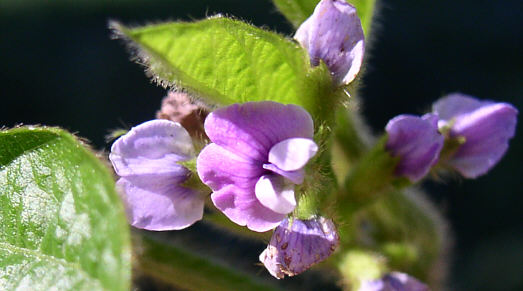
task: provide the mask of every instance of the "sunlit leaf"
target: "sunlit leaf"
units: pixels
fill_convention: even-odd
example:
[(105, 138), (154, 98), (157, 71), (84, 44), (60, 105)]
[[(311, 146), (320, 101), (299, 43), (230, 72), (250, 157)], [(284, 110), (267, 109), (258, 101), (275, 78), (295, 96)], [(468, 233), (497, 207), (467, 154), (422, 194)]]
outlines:
[(168, 23), (135, 28), (128, 28), (118, 24), (111, 24), (118, 34), (129, 40), (131, 46), (137, 49), (138, 57), (145, 62), (152, 77), (161, 83), (183, 88), (206, 102), (222, 105), (252, 101), (271, 100), (286, 104), (290, 103), (300, 105), (309, 111), (313, 116), (323, 118), (332, 115), (332, 110), (336, 103), (335, 96), (329, 94), (332, 90), (332, 82), (328, 71), (324, 65), (311, 68), (307, 54), (297, 43), (278, 34), (254, 27), (243, 22), (221, 17), (216, 17), (193, 23), (179, 22)]
[(129, 290), (130, 282), (130, 245), (129, 232), (123, 209), (115, 192), (113, 179), (104, 165), (74, 137), (62, 130), (42, 127), (38, 128), (24, 127), (0, 132), (0, 290)]

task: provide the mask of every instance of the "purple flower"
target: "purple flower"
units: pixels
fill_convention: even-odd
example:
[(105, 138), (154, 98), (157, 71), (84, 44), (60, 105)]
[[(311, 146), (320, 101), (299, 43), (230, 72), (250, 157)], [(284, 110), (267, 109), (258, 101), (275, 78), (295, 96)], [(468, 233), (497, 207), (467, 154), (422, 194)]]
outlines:
[(313, 140), (313, 122), (310, 115), (301, 107), (294, 105), (286, 105), (267, 101), (265, 102), (251, 102), (243, 104), (236, 104), (216, 110), (209, 115), (205, 121), (205, 131), (212, 142), (203, 149), (197, 160), (197, 170), (202, 181), (214, 191), (211, 197), (215, 206), (234, 222), (240, 225), (246, 225), (249, 229), (261, 232), (269, 230), (277, 226), (285, 216), (293, 210), (296, 204), (293, 185), (302, 183), (304, 178), (304, 167), (307, 162), (317, 151), (317, 147)]
[(354, 80), (360, 69), (363, 60), (364, 50), (364, 36), (360, 20), (357, 15), (355, 8), (343, 0), (322, 0), (316, 7), (313, 13), (298, 29), (294, 37), (302, 46), (308, 50), (312, 66), (316, 66), (320, 64), (320, 60), (323, 60), (329, 69), (337, 84), (348, 84)]
[(310, 268), (311, 266), (324, 260), (330, 256), (339, 244), (339, 238), (334, 225), (331, 220), (321, 217), (307, 220), (294, 219), (290, 221), (287, 218), (276, 228), (268, 246), (260, 255), (260, 260), (271, 274), (278, 279), (284, 278), (285, 275), (292, 276), (296, 275)]
[(190, 171), (177, 163), (181, 161), (186, 161), (194, 158), (194, 151), (191, 139), (185, 129), (178, 123), (165, 120), (152, 120), (133, 128), (126, 134), (113, 143), (109, 157), (117, 174), (120, 178), (117, 182), (118, 191), (122, 198), (130, 224), (135, 227), (150, 230), (167, 230), (182, 229), (189, 226), (202, 218), (204, 203), (202, 194), (194, 190), (180, 186), (190, 175)]
[(358, 291), (428, 291), (429, 287), (416, 279), (406, 274), (398, 272), (393, 272), (386, 275), (382, 278), (377, 280), (371, 281), (364, 281)]
[(466, 95), (455, 93), (447, 96), (437, 101), (433, 107), (434, 112), (438, 114), (440, 118), (439, 127), (442, 132), (448, 132), (448, 138), (464, 137), (465, 141), (452, 155), (446, 163), (461, 173), (464, 177), (471, 178), (475, 178), (484, 174), (494, 166), (502, 157), (508, 148), (508, 141), (514, 136), (518, 111), (511, 104), (505, 103), (497, 103), (489, 101), (481, 101)]
[(438, 161), (439, 155), (444, 143), (444, 138), (438, 131), (437, 123), (438, 121), (437, 116), (433, 114), (427, 114), (421, 117), (410, 115), (401, 115), (394, 118), (389, 121), (386, 127), (388, 138), (386, 145), (386, 150), (393, 156), (398, 156), (400, 159), (395, 170), (397, 175), (408, 177), (412, 182), (416, 182), (425, 176), (433, 165)]

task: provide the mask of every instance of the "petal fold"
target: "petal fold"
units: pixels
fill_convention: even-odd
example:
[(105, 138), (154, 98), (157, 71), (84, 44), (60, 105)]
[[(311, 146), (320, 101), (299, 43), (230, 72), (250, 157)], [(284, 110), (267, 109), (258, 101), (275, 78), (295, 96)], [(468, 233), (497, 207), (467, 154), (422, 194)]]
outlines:
[(109, 157), (117, 174), (122, 177), (148, 174), (153, 175), (161, 174), (182, 175), (187, 174), (177, 162), (191, 159), (194, 155), (194, 150), (190, 136), (184, 128), (178, 123), (165, 120), (152, 120), (132, 128), (128, 133), (118, 139), (113, 143)]
[(295, 171), (303, 168), (308, 161), (317, 153), (318, 147), (312, 139), (300, 138), (291, 138), (282, 141), (276, 144), (270, 149), (268, 159), (269, 162), (275, 165), (280, 169), (286, 171)]
[(282, 214), (287, 214), (293, 211), (296, 205), (296, 202), (294, 192), (294, 185), (290, 184), (285, 184), (284, 177), (273, 175), (263, 175), (258, 181), (255, 186), (255, 191), (256, 197), (261, 204), (275, 212)]

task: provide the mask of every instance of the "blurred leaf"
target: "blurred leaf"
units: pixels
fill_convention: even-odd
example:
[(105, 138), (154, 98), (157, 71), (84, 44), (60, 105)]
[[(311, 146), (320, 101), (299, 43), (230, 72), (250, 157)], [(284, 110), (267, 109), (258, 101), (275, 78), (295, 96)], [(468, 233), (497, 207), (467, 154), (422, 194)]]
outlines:
[(271, 100), (286, 104), (291, 103), (302, 106), (314, 116), (323, 119), (331, 119), (333, 109), (337, 102), (337, 95), (332, 94), (332, 81), (325, 64), (311, 69), (307, 53), (294, 42), (277, 34), (254, 27), (239, 21), (221, 17), (217, 17), (193, 23), (176, 22), (135, 28), (128, 28), (118, 24), (110, 24), (120, 34), (131, 41), (130, 46), (137, 48), (139, 58), (146, 63), (153, 79), (164, 85), (174, 85), (186, 89), (195, 96), (204, 98), (208, 102), (223, 105), (252, 101)]
[[(319, 0), (273, 0), (274, 4), (296, 29), (313, 13), (313, 12)], [(349, 0), (351, 1), (346, 1), (356, 7), (359, 18), (360, 17), (365, 36), (369, 30), (373, 14), (374, 6), (376, 0)]]
[(399, 270), (410, 274), (421, 280), (430, 284), (435, 290), (439, 290), (445, 274), (445, 257), (448, 247), (446, 243), (450, 240), (444, 220), (425, 197), (423, 192), (410, 188), (402, 192), (392, 192), (378, 200), (375, 204), (362, 211), (357, 215), (354, 225), (359, 225), (371, 231), (366, 234), (360, 235), (359, 240), (367, 246), (379, 247), (375, 250), (387, 256), (391, 269)]
[(183, 290), (197, 290), (215, 291), (238, 290), (264, 290), (268, 291), (273, 290), (284, 290), (271, 283), (276, 283), (276, 280), (267, 281), (260, 277), (243, 271), (239, 268), (234, 268), (226, 263), (215, 258), (205, 256), (193, 251), (188, 248), (177, 245), (170, 241), (166, 243), (154, 238), (145, 232), (133, 232), (133, 244), (138, 245), (137, 266), (141, 272), (158, 279), (174, 287)]
[(0, 132), (0, 290), (128, 290), (130, 283), (130, 241), (128, 228), (123, 210), (115, 191), (115, 186), (111, 175), (101, 162), (74, 137), (63, 130), (43, 127), (24, 127)]

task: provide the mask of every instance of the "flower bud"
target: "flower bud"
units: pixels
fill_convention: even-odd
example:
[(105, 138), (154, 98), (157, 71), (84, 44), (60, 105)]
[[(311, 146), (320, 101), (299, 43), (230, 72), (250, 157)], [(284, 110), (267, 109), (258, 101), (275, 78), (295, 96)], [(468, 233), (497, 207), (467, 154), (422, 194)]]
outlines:
[(284, 278), (285, 275), (292, 276), (296, 275), (310, 268), (311, 266), (324, 260), (330, 256), (339, 244), (339, 238), (332, 220), (321, 217), (306, 220), (294, 219), (290, 220), (286, 217), (275, 230), (268, 246), (260, 255), (260, 260), (271, 274), (278, 279)]
[(386, 127), (388, 138), (386, 145), (386, 150), (393, 156), (398, 156), (399, 160), (395, 171), (397, 175), (408, 177), (412, 182), (416, 182), (425, 176), (433, 165), (438, 161), (439, 155), (444, 143), (444, 138), (438, 131), (437, 123), (438, 121), (437, 116), (433, 114), (427, 114), (421, 117), (410, 115), (401, 115), (394, 118), (389, 121)]
[(463, 94), (455, 93), (438, 100), (434, 105), (432, 110), (439, 115), (440, 119), (438, 124), (440, 131), (444, 133), (449, 142), (456, 138), (463, 140), (455, 151), (451, 153), (444, 163), (455, 169), (467, 178), (475, 178), (486, 173), (500, 160), (507, 150), (509, 140), (514, 136), (518, 112), (516, 108), (507, 103), (497, 103), (489, 101), (481, 101)]
[(354, 80), (360, 69), (363, 60), (364, 50), (364, 36), (360, 20), (357, 15), (355, 8), (343, 0), (322, 0), (316, 7), (313, 13), (298, 29), (294, 37), (303, 47), (307, 49), (310, 57), (311, 65), (316, 67), (323, 60), (333, 76), (334, 80), (337, 84), (347, 85)]

